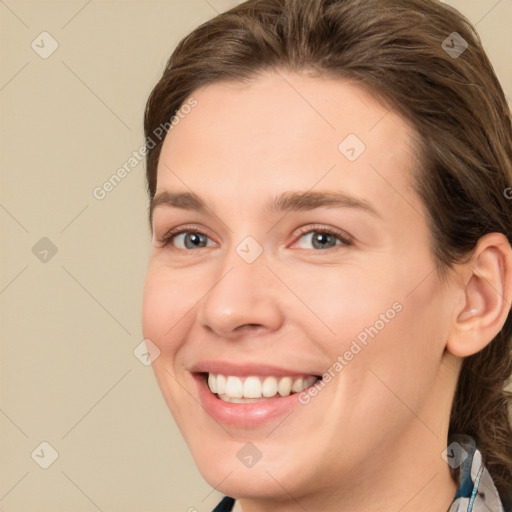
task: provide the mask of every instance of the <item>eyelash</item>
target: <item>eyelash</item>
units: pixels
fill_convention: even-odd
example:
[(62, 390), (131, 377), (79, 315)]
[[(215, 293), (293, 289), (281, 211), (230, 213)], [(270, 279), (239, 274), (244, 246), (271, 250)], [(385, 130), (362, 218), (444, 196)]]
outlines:
[[(336, 249), (337, 247), (342, 246), (347, 247), (353, 245), (353, 242), (351, 238), (347, 233), (330, 228), (326, 228), (320, 225), (311, 225), (300, 228), (296, 241), (300, 240), (304, 235), (312, 233), (320, 233), (333, 236), (342, 242), (341, 244), (337, 244), (333, 247), (321, 250), (315, 249), (302, 249), (305, 250), (312, 250), (316, 252), (328, 252)], [(178, 235), (185, 233), (193, 233), (203, 235), (209, 238), (207, 234), (197, 229), (197, 226), (181, 226), (183, 227), (173, 229), (167, 232), (159, 241), (161, 243), (161, 247), (168, 247), (178, 251), (191, 252), (197, 249), (178, 249), (173, 247), (171, 243)], [(198, 249), (201, 249), (206, 248), (205, 246)]]

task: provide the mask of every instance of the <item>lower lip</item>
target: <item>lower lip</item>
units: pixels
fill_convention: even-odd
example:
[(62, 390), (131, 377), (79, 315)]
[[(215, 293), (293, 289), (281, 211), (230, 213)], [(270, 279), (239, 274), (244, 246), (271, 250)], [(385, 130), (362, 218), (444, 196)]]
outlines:
[(245, 403), (235, 403), (225, 402), (212, 393), (207, 384), (204, 374), (195, 374), (194, 377), (197, 383), (199, 396), (202, 404), (207, 412), (215, 419), (223, 424), (243, 428), (253, 428), (285, 415), (295, 407), (299, 405), (298, 397), (298, 393), (293, 394), (286, 397), (277, 397), (259, 402)]

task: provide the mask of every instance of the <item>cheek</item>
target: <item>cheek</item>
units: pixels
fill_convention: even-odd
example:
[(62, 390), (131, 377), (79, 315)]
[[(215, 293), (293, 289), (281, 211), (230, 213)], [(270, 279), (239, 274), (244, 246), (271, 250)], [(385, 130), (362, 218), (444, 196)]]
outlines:
[(401, 299), (398, 282), (388, 274), (375, 272), (359, 264), (351, 264), (338, 267), (326, 267), (311, 268), (306, 272), (298, 272), (284, 277), (301, 302), (296, 300), (288, 313), (295, 313), (297, 321), (304, 326), (310, 326), (309, 339), (321, 341), (331, 351), (341, 350), (344, 345), (366, 329), (376, 324), (381, 331), (382, 315), (386, 316), (386, 322), (397, 315), (392, 305)]
[(435, 286), (426, 283), (409, 295), (402, 296), (394, 316), (385, 311), (382, 323), (374, 322), (373, 329), (364, 328), (361, 332), (365, 334), (366, 343), (357, 357), (357, 362), (351, 364), (345, 369), (346, 375), (353, 378), (347, 381), (355, 387), (348, 394), (355, 397), (365, 395), (361, 401), (370, 404), (392, 423), (399, 417), (406, 418), (409, 410), (419, 411), (435, 385), (444, 352), (446, 327), (446, 318), (442, 318), (443, 304), (443, 296), (435, 290)]
[[(341, 369), (332, 380), (331, 405), (335, 418), (332, 422), (341, 425), (348, 438), (353, 439), (350, 449), (355, 460), (365, 450), (379, 449), (374, 443), (379, 444), (384, 439), (394, 439), (412, 423), (417, 423), (416, 415), (421, 413), (435, 382), (439, 362), (434, 352), (428, 350), (430, 336), (417, 321), (418, 313), (410, 302), (404, 301), (403, 307), (390, 320), (365, 324), (363, 319), (358, 333), (330, 348), (331, 360), (339, 362), (338, 355), (342, 358)], [(423, 417), (429, 425), (431, 418)]]
[(171, 276), (168, 270), (150, 264), (146, 277), (143, 296), (142, 321), (143, 335), (157, 345), (163, 354), (172, 352), (176, 349), (174, 341), (179, 338), (175, 335), (182, 330), (186, 323), (186, 313), (191, 308), (188, 304), (190, 296), (195, 296), (192, 289), (188, 288), (186, 295), (183, 289), (183, 283), (177, 283)]
[(188, 292), (184, 298), (183, 286), (175, 282), (175, 278), (171, 278), (170, 270), (150, 262), (144, 285), (142, 315), (142, 328), (144, 338), (152, 341), (160, 349), (160, 354), (151, 365), (158, 384), (169, 409), (177, 422), (189, 406), (189, 397), (182, 394), (182, 386), (178, 383), (177, 369), (177, 355), (185, 337), (185, 333), (189, 326), (189, 321), (186, 314), (191, 306), (182, 299), (190, 297)]
[[(425, 275), (412, 265), (405, 273), (406, 264), (399, 268), (395, 263), (394, 267), (367, 268), (347, 267), (337, 272), (330, 267), (311, 273), (303, 280), (302, 299), (332, 332), (318, 329), (319, 321), (308, 313), (309, 320), (301, 322), (303, 326), (310, 325), (308, 336), (322, 346), (333, 366), (342, 356), (342, 363), (331, 370), (337, 375), (341, 372), (345, 377), (336, 380), (344, 390), (344, 396), (358, 398), (359, 402), (372, 403), (379, 409), (382, 404), (398, 401), (393, 393), (404, 394), (404, 398), (411, 407), (419, 402), (434, 381), (443, 354), (446, 329), (446, 299), (436, 287), (434, 275), (415, 288), (415, 275)], [(320, 336), (325, 331), (328, 335)]]

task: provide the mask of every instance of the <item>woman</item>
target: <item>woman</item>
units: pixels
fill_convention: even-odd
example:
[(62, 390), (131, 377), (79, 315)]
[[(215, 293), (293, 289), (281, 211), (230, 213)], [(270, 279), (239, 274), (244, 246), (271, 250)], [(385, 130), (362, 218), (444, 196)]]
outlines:
[[(511, 511), (512, 494), (512, 432), (509, 413), (510, 394), (504, 389), (511, 376), (512, 224), (512, 133), (510, 113), (502, 90), (474, 29), (457, 11), (433, 0), (249, 0), (197, 28), (177, 46), (146, 107), (147, 175), (153, 240), (144, 293), (143, 334), (161, 351), (153, 366), (160, 388), (203, 477), (226, 496), (215, 510), (271, 511)], [(168, 134), (156, 145), (151, 137), (164, 127)]]

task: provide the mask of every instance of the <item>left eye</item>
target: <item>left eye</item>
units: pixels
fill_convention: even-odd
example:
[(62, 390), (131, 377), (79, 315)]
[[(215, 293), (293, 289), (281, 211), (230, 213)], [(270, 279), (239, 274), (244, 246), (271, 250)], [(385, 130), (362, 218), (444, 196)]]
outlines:
[[(324, 250), (333, 248), (338, 245), (343, 245), (347, 246), (350, 245), (350, 241), (346, 238), (337, 233), (327, 230), (312, 229), (300, 236), (298, 244), (300, 244), (300, 240), (306, 240), (305, 245), (312, 245), (314, 249)], [(304, 246), (303, 242), (299, 248), (308, 249), (311, 247)]]

